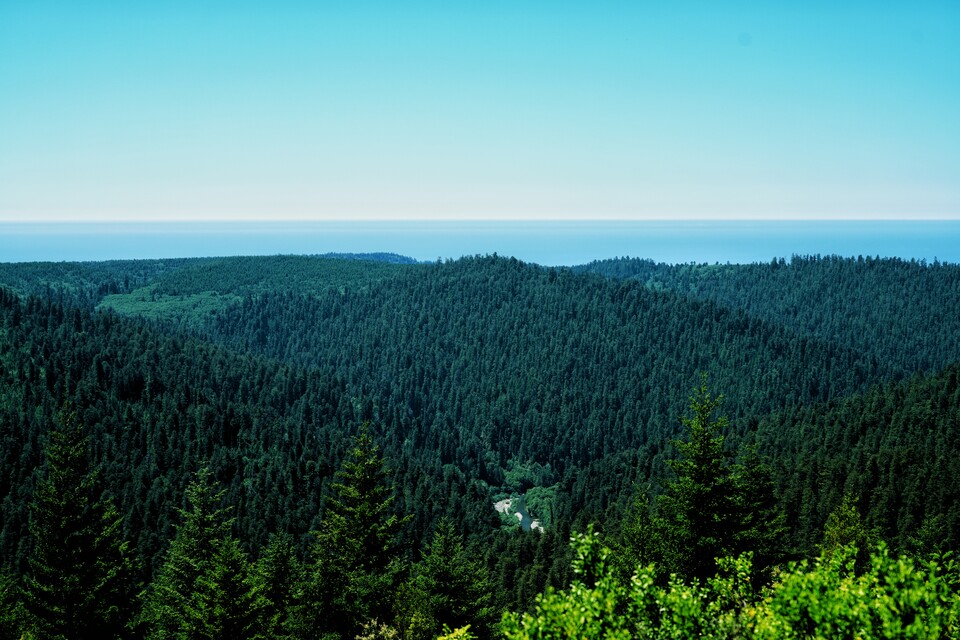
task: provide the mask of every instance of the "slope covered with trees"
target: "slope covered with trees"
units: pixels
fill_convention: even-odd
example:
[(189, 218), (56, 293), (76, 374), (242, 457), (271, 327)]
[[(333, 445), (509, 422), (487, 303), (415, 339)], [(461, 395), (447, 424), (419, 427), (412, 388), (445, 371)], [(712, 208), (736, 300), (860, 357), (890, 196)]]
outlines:
[[(420, 441), (442, 431), (447, 441), (437, 444), (445, 463), (476, 464), (491, 478), (512, 459), (550, 465), (557, 471), (650, 441), (661, 442), (675, 430), (676, 417), (685, 405), (685, 392), (700, 370), (708, 370), (731, 399), (738, 416), (805, 401), (823, 400), (861, 389), (870, 380), (898, 375), (870, 356), (803, 337), (729, 309), (647, 289), (496, 258), (481, 258), (424, 266), (364, 288), (329, 289), (314, 295), (271, 292), (246, 298), (211, 317), (197, 334), (241, 352), (252, 352), (304, 366), (339, 372), (353, 391), (364, 397), (375, 420), (410, 424), (408, 428), (389, 430)], [(451, 436), (457, 431), (483, 435), (482, 450), (468, 451)], [(497, 455), (494, 464), (479, 465), (488, 451)]]
[(960, 367), (952, 365), (934, 375), (919, 374), (905, 383), (878, 385), (865, 393), (839, 399), (826, 404), (787, 408), (761, 419), (755, 433), (758, 448), (771, 462), (795, 546), (806, 549), (819, 540), (826, 517), (841, 504), (844, 494), (853, 497), (870, 531), (899, 548), (921, 548), (927, 551), (955, 549), (960, 528), (960, 458), (956, 455), (960, 444)]
[(88, 307), (96, 305), (107, 295), (128, 293), (146, 285), (170, 271), (175, 271), (193, 264), (202, 263), (207, 259), (184, 259), (87, 262), (35, 263), (0, 263), (0, 283), (21, 295), (32, 295), (59, 302)]
[(317, 497), (326, 465), (335, 465), (350, 433), (344, 425), (353, 419), (349, 403), (336, 379), (229, 352), (194, 341), (163, 335), (143, 323), (44, 302), (33, 297), (24, 301), (6, 291), (0, 292), (0, 424), (3, 442), (1, 487), (4, 498), (4, 519), (0, 543), (6, 563), (21, 566), (30, 551), (26, 507), (49, 434), (62, 407), (73, 410), (88, 430), (92, 460), (126, 520), (126, 526), (148, 568), (169, 534), (172, 516), (191, 473), (208, 461), (229, 488), (231, 497), (239, 503), (240, 529), (259, 542), (255, 522), (274, 521), (275, 528), (307, 530), (319, 507), (301, 500), (305, 496)]
[(878, 359), (910, 372), (936, 369), (960, 360), (960, 316), (954, 311), (960, 307), (960, 265), (865, 257), (845, 258), (834, 256), (794, 256), (789, 261), (779, 258), (765, 264), (734, 265), (708, 264), (665, 265), (648, 260), (627, 258), (599, 261), (573, 268), (578, 272), (598, 273), (611, 278), (638, 281), (653, 289), (674, 291), (697, 299), (710, 300), (799, 332), (864, 352), (874, 353)]
[[(891, 293), (905, 282), (904, 300), (949, 304), (955, 266), (827, 259), (734, 267), (707, 291), (708, 267), (689, 266), (681, 287), (680, 267), (653, 266), (661, 281), (550, 269), (493, 256), (430, 264), (285, 257), (80, 265), (4, 265), (0, 275), (15, 288), (0, 288), (0, 545), (0, 603), (10, 603), (0, 629), (40, 628), (39, 577), (50, 555), (39, 543), (42, 511), (58, 508), (48, 484), (65, 416), (76, 414), (77, 479), (89, 477), (88, 509), (69, 518), (117, 533), (105, 548), (126, 550), (134, 577), (147, 591), (102, 620), (129, 619), (133, 636), (181, 634), (169, 610), (193, 610), (208, 635), (296, 637), (370, 635), (386, 624), (407, 637), (431, 637), (467, 623), (485, 638), (504, 609), (523, 612), (546, 586), (565, 587), (571, 575), (569, 535), (593, 524), (629, 563), (614, 567), (617, 581), (647, 560), (709, 581), (727, 553), (754, 552), (750, 571), (765, 581), (770, 563), (817, 555), (828, 540), (885, 540), (892, 550), (923, 558), (955, 548), (960, 540), (957, 425), (960, 403), (949, 313), (924, 323), (913, 309), (884, 324)], [(702, 373), (723, 396), (729, 423), (702, 416), (680, 421)], [(509, 497), (546, 528), (542, 533), (525, 532), (492, 505)], [(696, 509), (714, 514), (730, 536), (716, 538), (680, 527)], [(779, 286), (807, 291), (807, 309), (791, 314)], [(674, 535), (670, 547), (644, 545), (658, 526)], [(218, 617), (228, 602), (241, 602), (252, 618)], [(679, 440), (694, 423), (705, 427), (701, 444)], [(833, 290), (858, 293), (857, 304), (837, 301)], [(713, 485), (693, 472), (714, 467)], [(361, 485), (368, 500), (359, 512), (355, 498)], [(195, 566), (203, 570), (191, 578), (175, 567)], [(384, 533), (365, 541), (359, 530)]]

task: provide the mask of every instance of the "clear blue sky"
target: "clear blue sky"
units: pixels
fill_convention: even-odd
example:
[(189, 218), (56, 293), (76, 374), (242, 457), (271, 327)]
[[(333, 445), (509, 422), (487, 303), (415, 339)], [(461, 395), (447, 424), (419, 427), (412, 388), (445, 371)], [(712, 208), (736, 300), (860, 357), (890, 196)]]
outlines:
[(692, 218), (960, 218), (960, 1), (917, 1), (599, 2), (375, 2), (47, 1), (0, 0), (0, 221), (36, 220), (523, 218), (607, 219)]

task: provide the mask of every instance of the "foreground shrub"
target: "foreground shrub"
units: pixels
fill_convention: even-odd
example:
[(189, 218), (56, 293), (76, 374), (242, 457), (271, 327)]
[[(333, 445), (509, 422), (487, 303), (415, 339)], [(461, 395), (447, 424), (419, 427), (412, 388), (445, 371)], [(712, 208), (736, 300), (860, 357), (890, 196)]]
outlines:
[(586, 638), (622, 639), (637, 638), (755, 638), (759, 639), (800, 638), (922, 639), (958, 637), (959, 598), (950, 585), (955, 584), (954, 564), (892, 556), (884, 545), (878, 545), (865, 572), (855, 572), (857, 550), (853, 546), (841, 548), (815, 562), (803, 562), (790, 566), (773, 586), (758, 592), (751, 582), (751, 555), (717, 559), (718, 573), (703, 583), (685, 583), (674, 576), (666, 586), (656, 585), (654, 566), (638, 567), (627, 585), (617, 578), (611, 564), (611, 553), (592, 532), (573, 538), (575, 580), (565, 591), (548, 590), (538, 598), (533, 613), (504, 615), (502, 631), (509, 639)]

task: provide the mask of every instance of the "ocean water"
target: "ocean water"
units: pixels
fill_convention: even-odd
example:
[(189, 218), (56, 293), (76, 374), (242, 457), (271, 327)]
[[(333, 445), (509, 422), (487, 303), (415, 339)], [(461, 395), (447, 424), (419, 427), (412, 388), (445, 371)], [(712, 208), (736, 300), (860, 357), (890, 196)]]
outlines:
[(631, 256), (669, 263), (750, 263), (797, 255), (873, 256), (960, 263), (960, 220), (941, 221), (615, 221), (457, 222), (452, 221), (360, 222), (76, 223), (64, 224), (0, 223), (0, 262), (59, 261), (82, 261), (207, 256), (391, 252), (428, 261), (480, 254), (497, 254), (549, 266), (582, 264), (596, 259)]

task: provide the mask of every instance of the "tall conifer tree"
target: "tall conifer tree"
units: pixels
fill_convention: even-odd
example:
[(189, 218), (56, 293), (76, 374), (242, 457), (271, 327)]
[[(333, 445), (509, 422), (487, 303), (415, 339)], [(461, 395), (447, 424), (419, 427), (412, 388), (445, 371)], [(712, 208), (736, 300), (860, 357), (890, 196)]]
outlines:
[(228, 510), (221, 505), (224, 491), (218, 488), (209, 470), (203, 467), (187, 489), (187, 508), (180, 511), (182, 520), (162, 566), (148, 593), (144, 616), (151, 638), (196, 638), (232, 640), (262, 637), (262, 614), (266, 605), (255, 582), (250, 566), (237, 541), (230, 534), (231, 520), (228, 516)]
[(658, 509), (665, 537), (664, 559), (667, 570), (689, 577), (704, 579), (715, 572), (715, 558), (730, 552), (739, 525), (735, 481), (730, 454), (725, 450), (723, 431), (728, 424), (725, 416), (713, 416), (723, 399), (710, 394), (705, 376), (704, 375), (690, 400), (691, 416), (682, 417), (683, 424), (688, 430), (688, 439), (674, 442), (681, 456), (669, 463), (676, 476), (659, 500)]
[(279, 640), (300, 637), (302, 630), (297, 627), (304, 604), (303, 594), (305, 578), (305, 567), (296, 554), (296, 549), (293, 538), (288, 534), (274, 534), (261, 554), (255, 568), (257, 581), (268, 604), (264, 616), (268, 636)]
[[(448, 519), (442, 519), (430, 545), (424, 552), (423, 560), (413, 567), (411, 578), (402, 588), (398, 604), (407, 610), (401, 612), (404, 618), (403, 629), (409, 638), (435, 638), (443, 632), (444, 628), (455, 629), (469, 625), (472, 632), (483, 638), (490, 638), (497, 614), (493, 601), (492, 587), (487, 578), (486, 567), (479, 561), (468, 556), (461, 537)], [(411, 633), (414, 628), (420, 633)]]
[(134, 564), (125, 541), (121, 539), (122, 519), (109, 498), (103, 495), (98, 476), (89, 459), (88, 439), (73, 413), (61, 412), (58, 427), (51, 431), (46, 451), (46, 467), (35, 491), (30, 514), (30, 530), (34, 544), (29, 560), (29, 571), (24, 580), (24, 604), (38, 636), (48, 638), (117, 638), (125, 635), (136, 594)]
[(676, 477), (666, 483), (664, 493), (659, 496), (650, 514), (646, 496), (638, 496), (624, 520), (618, 552), (621, 559), (619, 567), (622, 577), (628, 578), (637, 565), (655, 561), (664, 576), (672, 573), (702, 581), (715, 574), (717, 558), (749, 551), (754, 553), (754, 578), (767, 579), (768, 569), (781, 559), (781, 539), (784, 529), (783, 518), (777, 506), (769, 470), (754, 449), (746, 449), (739, 463), (734, 462), (734, 453), (725, 447), (724, 431), (728, 424), (725, 416), (716, 415), (723, 398), (709, 393), (706, 376), (702, 377), (690, 400), (691, 415), (681, 419), (687, 430), (686, 439), (674, 442), (680, 457), (668, 462)]
[(352, 638), (364, 624), (374, 619), (382, 622), (390, 616), (393, 593), (401, 582), (403, 568), (396, 536), (411, 518), (398, 516), (395, 511), (395, 494), (378, 448), (365, 425), (354, 439), (349, 456), (337, 473), (333, 496), (329, 502), (319, 531), (315, 532), (314, 556), (316, 561), (311, 582), (312, 599), (321, 604), (323, 610), (316, 612), (315, 626)]
[(22, 628), (23, 624), (22, 605), (20, 597), (18, 580), (11, 574), (0, 570), (0, 640), (17, 640), (23, 637)]

